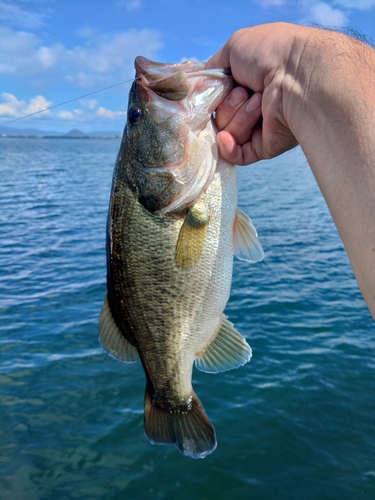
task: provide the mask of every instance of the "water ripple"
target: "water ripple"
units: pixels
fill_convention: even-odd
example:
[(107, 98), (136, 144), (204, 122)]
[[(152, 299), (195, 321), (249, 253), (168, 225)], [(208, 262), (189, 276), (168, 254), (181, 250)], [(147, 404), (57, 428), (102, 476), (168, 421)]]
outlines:
[(253, 266), (235, 260), (232, 292), (226, 313), (253, 347), (253, 359), (243, 368), (214, 376), (194, 371), (194, 386), (215, 426), (219, 443), (217, 450), (203, 461), (190, 461), (170, 447), (152, 446), (143, 436), (143, 413), (144, 375), (140, 364), (124, 365), (107, 356), (98, 345), (98, 319), (105, 291), (105, 227), (112, 172), (119, 141), (92, 140), (21, 140), (0, 138), (2, 181), (0, 185), (0, 425), (0, 478), (1, 498), (60, 499), (174, 498), (257, 499), (373, 499), (375, 488), (373, 460), (375, 453), (375, 401), (372, 395), (375, 384), (375, 327), (359, 292), (341, 242), (302, 153), (298, 150), (258, 166), (240, 169), (240, 206), (254, 219), (267, 259)]

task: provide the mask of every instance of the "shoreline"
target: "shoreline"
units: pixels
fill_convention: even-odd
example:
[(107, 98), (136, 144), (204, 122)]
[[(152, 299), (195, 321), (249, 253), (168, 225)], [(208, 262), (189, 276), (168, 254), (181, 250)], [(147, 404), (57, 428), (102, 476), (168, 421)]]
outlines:
[(95, 139), (106, 139), (104, 140), (113, 139), (121, 139), (121, 135), (115, 136), (81, 136), (47, 135), (40, 136), (36, 135), (21, 135), (5, 134), (1, 134), (0, 137), (2, 139), (90, 139), (88, 140)]

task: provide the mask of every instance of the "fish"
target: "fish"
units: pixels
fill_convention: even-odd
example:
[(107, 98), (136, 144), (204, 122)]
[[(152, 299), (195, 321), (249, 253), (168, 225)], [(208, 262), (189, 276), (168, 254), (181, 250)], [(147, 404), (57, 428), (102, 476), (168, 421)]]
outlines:
[(233, 255), (252, 263), (263, 259), (263, 250), (251, 220), (237, 205), (238, 192), (236, 168), (219, 157), (214, 112), (236, 83), (227, 69), (205, 69), (205, 63), (193, 61), (178, 63), (157, 63), (140, 56), (135, 59), (135, 78), (130, 89), (126, 123), (113, 175), (107, 225), (107, 292), (99, 319), (99, 337), (103, 349), (115, 359), (125, 362), (141, 361), (146, 377), (146, 388), (144, 398), (144, 431), (150, 442), (158, 444), (172, 444), (183, 454), (192, 458), (203, 458), (215, 450), (217, 443), (215, 430), (192, 386), (193, 365), (205, 372), (214, 373), (240, 367), (251, 359), (251, 348), (223, 312), (229, 297), (232, 277)]

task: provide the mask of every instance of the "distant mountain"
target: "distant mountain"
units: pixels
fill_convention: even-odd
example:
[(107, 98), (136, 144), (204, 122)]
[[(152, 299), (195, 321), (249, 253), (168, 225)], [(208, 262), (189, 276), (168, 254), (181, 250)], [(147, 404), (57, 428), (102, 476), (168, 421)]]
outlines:
[(52, 137), (50, 136), (65, 137), (73, 137), (77, 138), (82, 137), (82, 138), (89, 137), (117, 137), (121, 135), (122, 131), (97, 131), (85, 133), (77, 129), (73, 129), (68, 132), (64, 133), (55, 131), (48, 131), (31, 128), (26, 128), (24, 129), (13, 127), (0, 126), (0, 135), (17, 136), (22, 137), (27, 136), (46, 137), (44, 136)]
[(0, 124), (0, 135), (6, 135), (29, 136), (34, 136), (57, 135), (61, 135), (61, 133), (54, 131), (43, 131), (38, 129), (30, 128), (20, 129), (15, 127), (11, 127), (1, 126)]
[(120, 135), (121, 134), (117, 131), (100, 131), (85, 133), (77, 129), (73, 129), (68, 132), (64, 134), (62, 134), (64, 138), (65, 137), (77, 137), (75, 138), (83, 137), (81, 138), (90, 137), (116, 137)]
[(87, 137), (90, 135), (85, 133), (77, 129), (73, 129), (68, 132), (62, 135), (65, 137)]

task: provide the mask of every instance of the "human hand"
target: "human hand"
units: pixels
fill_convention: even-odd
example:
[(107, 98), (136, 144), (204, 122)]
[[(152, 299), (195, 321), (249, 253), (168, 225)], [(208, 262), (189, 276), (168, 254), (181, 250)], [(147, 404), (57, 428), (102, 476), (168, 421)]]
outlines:
[[(207, 63), (207, 68), (230, 67), (234, 78), (242, 87), (236, 87), (218, 107), (216, 113), (216, 122), (220, 131), (218, 135), (219, 149), (221, 156), (228, 161), (240, 165), (250, 164), (260, 160), (275, 157), (297, 145), (297, 141), (289, 126), (287, 113), (290, 100), (285, 94), (285, 85), (291, 60), (298, 59), (298, 53), (304, 47), (295, 45), (296, 33), (304, 29), (297, 26), (280, 23), (265, 25), (240, 30), (233, 34), (226, 44)], [(251, 89), (255, 93), (249, 98), (246, 88)]]
[[(262, 159), (272, 158), (290, 149), (299, 143), (323, 194), (342, 239), (363, 295), (375, 319), (375, 145), (375, 51), (370, 47), (341, 33), (283, 23), (275, 23), (240, 30), (233, 34), (224, 46), (207, 63), (206, 68), (231, 68), (234, 79), (241, 87), (235, 88), (219, 106), (216, 113), (220, 154), (226, 161), (239, 165), (250, 164)], [(253, 91), (254, 95), (248, 99), (246, 88)]]

